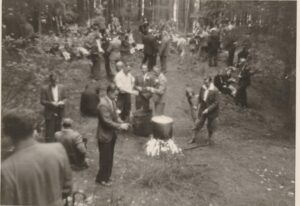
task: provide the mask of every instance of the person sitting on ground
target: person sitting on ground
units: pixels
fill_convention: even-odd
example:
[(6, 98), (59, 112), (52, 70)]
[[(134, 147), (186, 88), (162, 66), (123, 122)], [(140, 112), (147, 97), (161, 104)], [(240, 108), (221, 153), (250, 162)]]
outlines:
[(82, 137), (81, 134), (76, 131), (72, 129), (73, 120), (69, 118), (65, 118), (63, 121), (62, 126), (62, 131), (60, 131), (55, 133), (55, 137), (56, 141), (61, 143), (64, 147), (66, 149), (67, 153), (71, 166), (72, 170), (78, 170), (83, 169), (88, 167), (88, 165), (86, 161), (86, 155), (87, 153), (86, 149), (87, 139)]
[(62, 145), (58, 143), (38, 143), (33, 137), (34, 127), (36, 120), (34, 111), (26, 109), (14, 109), (5, 114), (2, 120), (3, 128), (3, 134), (11, 139), (15, 149), (12, 155), (3, 161), (1, 167), (1, 192), (0, 205), (63, 205), (63, 199), (72, 194), (72, 173), (66, 152)]
[(226, 69), (223, 74), (217, 74), (214, 78), (214, 84), (218, 89), (221, 93), (226, 94), (233, 96), (235, 95), (236, 91), (237, 90), (233, 87), (232, 83), (234, 83), (236, 82), (235, 79), (232, 78), (232, 68), (230, 67)]
[(81, 95), (80, 108), (80, 110), (82, 114), (87, 116), (96, 117), (98, 113), (97, 111), (97, 107), (99, 103), (99, 97), (100, 89), (99, 87), (95, 88), (91, 88), (91, 86), (87, 85), (86, 86), (84, 91)]

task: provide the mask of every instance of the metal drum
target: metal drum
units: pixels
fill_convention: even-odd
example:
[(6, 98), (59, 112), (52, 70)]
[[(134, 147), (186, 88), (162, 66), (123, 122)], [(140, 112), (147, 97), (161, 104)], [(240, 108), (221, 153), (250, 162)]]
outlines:
[(152, 129), (154, 138), (165, 140), (172, 138), (173, 134), (173, 119), (169, 117), (163, 115), (161, 116), (156, 116), (151, 119), (152, 123)]

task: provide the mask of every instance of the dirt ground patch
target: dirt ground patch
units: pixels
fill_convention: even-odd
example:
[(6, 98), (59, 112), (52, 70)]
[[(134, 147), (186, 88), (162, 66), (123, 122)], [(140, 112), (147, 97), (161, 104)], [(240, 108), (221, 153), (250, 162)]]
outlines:
[[(90, 168), (84, 171), (74, 173), (74, 189), (83, 191), (87, 194), (90, 205), (142, 205), (149, 206), (153, 205), (168, 206), (196, 205), (219, 206), (251, 206), (255, 205), (264, 206), (294, 206), (295, 178), (295, 150), (293, 138), (284, 138), (287, 134), (281, 130), (283, 123), (280, 111), (273, 106), (272, 102), (264, 97), (255, 86), (249, 89), (249, 100), (250, 108), (246, 110), (241, 110), (235, 106), (229, 97), (221, 96), (221, 109), (218, 130), (215, 137), (216, 146), (184, 151), (184, 156), (172, 157), (151, 158), (146, 156), (143, 147), (148, 138), (137, 137), (129, 133), (120, 134), (116, 146), (113, 173), (114, 185), (110, 188), (105, 188), (95, 184), (95, 178), (98, 168), (98, 150), (95, 138), (97, 123), (97, 119), (80, 117), (79, 110), (80, 93), (83, 89), (85, 84), (89, 82), (89, 66), (87, 61), (72, 62), (69, 71), (62, 77), (62, 81), (69, 88), (70, 96), (67, 114), (77, 122), (76, 129), (89, 139), (88, 146), (88, 155)], [(169, 63), (167, 75), (168, 80), (167, 103), (166, 114), (174, 119), (174, 139), (183, 149), (191, 134), (191, 129), (193, 125), (184, 93), (186, 84), (189, 84), (198, 92), (204, 76), (215, 74), (224, 67), (222, 55), (218, 68), (209, 68), (206, 62), (191, 63), (188, 58), (182, 68), (178, 68), (178, 58), (174, 53), (169, 59)], [(103, 95), (107, 82), (105, 78), (105, 70), (103, 65), (101, 81), (93, 83), (101, 86)], [(134, 73), (138, 72), (141, 58), (135, 57), (129, 61), (133, 64)], [(202, 130), (201, 135), (206, 136), (206, 130)]]

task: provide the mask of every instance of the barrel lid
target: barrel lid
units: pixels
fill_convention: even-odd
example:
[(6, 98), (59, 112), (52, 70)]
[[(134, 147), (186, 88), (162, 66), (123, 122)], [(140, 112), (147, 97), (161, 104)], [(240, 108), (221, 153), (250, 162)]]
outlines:
[(151, 120), (154, 122), (162, 124), (168, 124), (173, 122), (173, 119), (167, 116), (161, 115), (159, 116), (154, 116)]

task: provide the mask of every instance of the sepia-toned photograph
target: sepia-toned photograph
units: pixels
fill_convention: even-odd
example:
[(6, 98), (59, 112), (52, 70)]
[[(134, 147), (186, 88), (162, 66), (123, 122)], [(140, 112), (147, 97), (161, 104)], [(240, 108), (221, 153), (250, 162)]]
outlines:
[(201, 0), (2, 0), (1, 45), (1, 186), (0, 205), (75, 206), (296, 206), (296, 77), (297, 1)]

